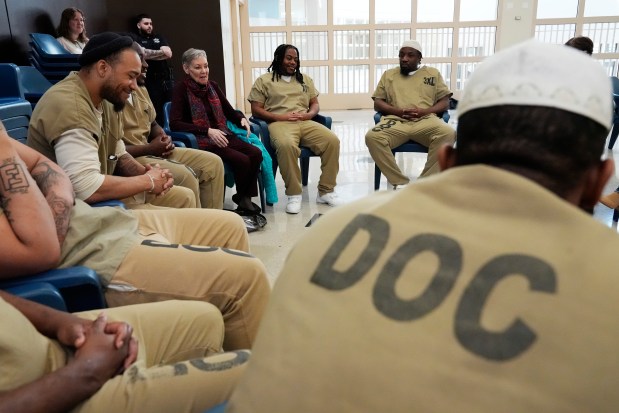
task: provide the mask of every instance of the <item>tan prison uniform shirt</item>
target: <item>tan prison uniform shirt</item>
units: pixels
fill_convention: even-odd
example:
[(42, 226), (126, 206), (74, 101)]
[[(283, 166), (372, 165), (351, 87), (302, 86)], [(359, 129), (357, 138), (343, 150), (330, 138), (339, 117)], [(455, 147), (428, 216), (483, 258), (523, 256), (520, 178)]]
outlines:
[(103, 121), (101, 126), (97, 117), (96, 111), (84, 84), (79, 77), (77, 72), (72, 72), (67, 77), (50, 88), (43, 96), (37, 104), (33, 112), (29, 127), (27, 144), (56, 163), (56, 158), (54, 150), (55, 141), (66, 131), (74, 129), (83, 129), (88, 131), (98, 147), (98, 154), (102, 174), (112, 174), (115, 166), (115, 161), (109, 157), (114, 156), (117, 142), (122, 138), (122, 120), (119, 113), (114, 112), (112, 105), (104, 100), (102, 104), (103, 114)]
[(39, 333), (24, 315), (0, 297), (0, 313), (2, 328), (0, 328), (0, 392), (10, 390), (31, 382), (52, 371), (66, 364), (66, 354), (59, 344), (48, 339)]
[(124, 134), (123, 139), (126, 144), (131, 145), (143, 145), (148, 144), (147, 138), (150, 134), (152, 122), (156, 119), (155, 109), (151, 103), (148, 93), (145, 87), (139, 87), (131, 93), (132, 99), (128, 101), (122, 113), (123, 119)]
[(248, 97), (248, 101), (253, 102), (259, 102), (264, 104), (264, 109), (275, 114), (282, 114), (292, 112), (305, 112), (309, 109), (310, 100), (318, 96), (319, 94), (315, 87), (312, 79), (307, 75), (303, 74), (304, 84), (299, 83), (295, 76), (291, 76), (290, 82), (280, 78), (272, 81), (273, 73), (267, 73), (256, 79)]
[(393, 106), (400, 108), (408, 108), (413, 107), (428, 108), (432, 106), (441, 99), (452, 94), (445, 83), (439, 71), (433, 67), (423, 66), (410, 75), (402, 75), (399, 68), (393, 68), (384, 72), (372, 97), (381, 99)]
[(232, 397), (227, 413), (301, 412), (306, 413), (447, 412), (470, 413), (524, 412), (549, 413), (616, 412), (619, 404), (619, 301), (616, 296), (619, 289), (619, 235), (587, 214), (525, 178), (490, 166), (457, 167), (409, 185), (397, 192), (383, 192), (333, 210), (321, 217), (293, 249), (276, 284), (253, 350), (251, 363)]

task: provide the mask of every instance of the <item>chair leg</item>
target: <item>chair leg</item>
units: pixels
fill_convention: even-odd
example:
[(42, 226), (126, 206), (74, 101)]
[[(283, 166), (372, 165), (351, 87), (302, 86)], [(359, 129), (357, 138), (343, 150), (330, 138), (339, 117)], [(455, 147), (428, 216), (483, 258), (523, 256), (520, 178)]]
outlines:
[(263, 180), (261, 173), (258, 176), (258, 187), (260, 199), (260, 205), (263, 212), (265, 211), (266, 205), (266, 198)]
[(375, 167), (374, 186), (375, 191), (379, 190), (380, 186), (380, 182), (381, 172), (378, 166), (376, 164)]
[(618, 222), (619, 220), (619, 210), (615, 209), (613, 213), (613, 222)]
[(302, 157), (304, 158), (300, 158), (300, 163), (302, 179), (302, 184), (303, 186), (307, 186), (308, 182), (309, 164), (309, 157)]
[(614, 124), (613, 129), (612, 127), (611, 135), (609, 140), (608, 149), (610, 149), (612, 150), (615, 143), (619, 134), (619, 124)]

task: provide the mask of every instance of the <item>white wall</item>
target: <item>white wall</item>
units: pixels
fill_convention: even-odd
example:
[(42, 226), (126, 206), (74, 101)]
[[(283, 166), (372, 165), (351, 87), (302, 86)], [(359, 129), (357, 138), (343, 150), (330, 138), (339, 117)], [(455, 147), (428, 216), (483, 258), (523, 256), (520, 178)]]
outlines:
[(232, 37), (233, 33), (233, 29), (231, 15), (230, 4), (230, 0), (220, 0), (221, 21), (222, 33), (223, 56), (224, 60), (225, 83), (226, 87), (225, 94), (232, 107), (237, 107), (236, 102), (236, 92), (234, 70), (234, 64), (233, 41)]
[(508, 0), (503, 2), (503, 6), (501, 11), (499, 24), (500, 28), (500, 37), (497, 44), (497, 50), (501, 50), (512, 45), (519, 43), (533, 37), (534, 33), (535, 4), (534, 0)]

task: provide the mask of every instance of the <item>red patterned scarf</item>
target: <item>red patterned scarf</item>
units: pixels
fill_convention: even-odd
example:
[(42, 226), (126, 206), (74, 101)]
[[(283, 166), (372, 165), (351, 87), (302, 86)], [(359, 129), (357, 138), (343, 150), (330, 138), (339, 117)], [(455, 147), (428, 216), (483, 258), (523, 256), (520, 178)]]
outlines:
[[(225, 124), (227, 120), (223, 112), (220, 100), (212, 84), (209, 80), (206, 86), (199, 84), (189, 77), (186, 77), (184, 80), (187, 90), (188, 99), (191, 111), (192, 123), (197, 126), (209, 128), (213, 127), (220, 130), (229, 135), (232, 135)], [(212, 111), (215, 121), (215, 125), (211, 126), (205, 107), (205, 101), (207, 101)]]

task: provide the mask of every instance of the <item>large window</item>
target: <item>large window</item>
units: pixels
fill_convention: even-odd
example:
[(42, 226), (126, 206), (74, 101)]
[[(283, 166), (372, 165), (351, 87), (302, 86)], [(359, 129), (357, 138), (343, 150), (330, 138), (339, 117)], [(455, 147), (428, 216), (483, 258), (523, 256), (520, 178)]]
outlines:
[(565, 0), (538, 0), (536, 15), (535, 37), (541, 41), (558, 44), (563, 44), (573, 36), (586, 36), (592, 39), (594, 44), (593, 57), (598, 60), (607, 71), (608, 75), (617, 76), (619, 61), (619, 0)]
[[(403, 41), (414, 38), (422, 44), (423, 63), (437, 68), (452, 91), (458, 96), (476, 67), (483, 59), (494, 54), (502, 41), (504, 47), (511, 42), (504, 39), (515, 38), (511, 43), (533, 37), (545, 42), (561, 44), (576, 35), (589, 36), (594, 42), (594, 57), (613, 75), (617, 75), (619, 56), (619, 0), (536, 0), (532, 1), (488, 0), (243, 0), (247, 6), (241, 11), (243, 44), (243, 90), (249, 91), (255, 78), (265, 72), (273, 57), (273, 52), (280, 43), (292, 43), (299, 48), (302, 71), (312, 77), (321, 95), (321, 107), (339, 109), (372, 106), (371, 96), (384, 70), (397, 66), (399, 49)], [(501, 33), (503, 25), (509, 30), (521, 31), (516, 37), (511, 33)]]

